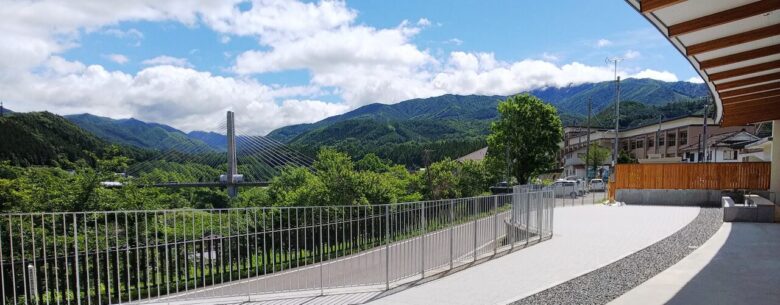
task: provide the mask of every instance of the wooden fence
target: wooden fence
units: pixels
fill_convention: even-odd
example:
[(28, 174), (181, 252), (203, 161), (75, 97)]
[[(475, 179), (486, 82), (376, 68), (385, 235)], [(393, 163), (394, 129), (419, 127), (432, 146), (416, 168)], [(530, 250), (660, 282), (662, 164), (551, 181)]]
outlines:
[(662, 164), (618, 164), (616, 170), (615, 189), (703, 189), (722, 190), (735, 189), (758, 190), (769, 190), (770, 184), (771, 162), (742, 162), (740, 163), (684, 163)]

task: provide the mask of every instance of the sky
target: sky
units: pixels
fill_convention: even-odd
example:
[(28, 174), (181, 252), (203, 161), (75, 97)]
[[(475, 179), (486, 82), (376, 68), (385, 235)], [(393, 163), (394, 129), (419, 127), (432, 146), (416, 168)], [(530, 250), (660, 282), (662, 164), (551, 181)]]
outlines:
[(184, 131), (216, 129), (224, 119), (226, 110), (235, 110), (237, 123), (242, 132), (263, 134), (287, 125), (313, 122), (373, 103), (395, 103), (409, 99), (451, 94), (508, 95), (545, 87), (559, 87), (614, 79), (613, 66), (605, 62), (608, 57), (622, 58), (617, 71), (621, 77), (650, 78), (668, 81), (702, 82), (688, 62), (656, 29), (624, 1), (580, 0), (530, 1), (413, 0), (311, 1), (289, 0), (216, 1), (204, 0), (133, 0), (115, 1), (93, 0), (0, 0), (0, 100), (13, 111), (49, 111), (60, 114), (90, 113), (115, 118), (134, 118), (171, 125)]

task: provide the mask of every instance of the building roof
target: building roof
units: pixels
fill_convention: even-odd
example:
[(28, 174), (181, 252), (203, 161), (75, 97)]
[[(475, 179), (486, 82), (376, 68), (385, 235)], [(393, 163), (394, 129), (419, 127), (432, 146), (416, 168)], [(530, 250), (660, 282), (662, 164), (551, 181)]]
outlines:
[(456, 161), (463, 162), (471, 160), (472, 161), (480, 161), (484, 160), (488, 149), (488, 147), (484, 147), (484, 148), (478, 150), (470, 153), (457, 159), (456, 160)]
[(725, 126), (734, 126), (780, 119), (780, 1), (776, 0), (625, 0), (659, 30), (670, 42), (691, 64), (708, 86), (716, 104), (716, 121)]
[[(743, 148), (747, 145), (761, 140), (760, 138), (745, 131), (736, 131), (734, 132), (728, 132), (710, 136), (707, 140), (707, 147), (726, 147), (734, 149), (738, 149)], [(696, 141), (688, 146), (681, 147), (681, 151), (697, 151), (700, 149), (700, 145), (699, 141)]]

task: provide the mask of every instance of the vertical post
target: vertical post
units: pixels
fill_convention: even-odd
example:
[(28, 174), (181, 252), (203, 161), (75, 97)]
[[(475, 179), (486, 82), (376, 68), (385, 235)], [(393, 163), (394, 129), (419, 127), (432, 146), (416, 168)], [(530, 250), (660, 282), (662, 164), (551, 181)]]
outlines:
[(424, 278), (425, 276), (425, 245), (426, 227), (425, 202), (421, 202), (421, 233), (422, 231), (421, 238), (421, 277)]
[(74, 239), (75, 261), (75, 285), (77, 305), (81, 305), (81, 298), (80, 281), (79, 254), (78, 241), (77, 220), (75, 212), (73, 215), (73, 227)]
[[(498, 245), (498, 196), (494, 196), (494, 248), (494, 255), (498, 254), (497, 253)], [(512, 196), (515, 196), (513, 192)]]
[[(774, 120), (772, 123), (772, 145), (773, 149), (771, 150), (770, 179), (770, 193), (775, 195), (774, 201), (777, 205), (777, 197), (780, 192), (780, 149), (775, 149), (774, 147), (780, 148), (780, 120)], [(775, 218), (775, 222), (780, 221), (780, 219)]]
[(227, 111), (227, 151), (228, 169), (227, 173), (226, 180), (228, 195), (232, 198), (237, 197), (237, 187), (235, 184), (235, 177), (237, 174), (236, 153), (235, 130), (234, 113), (231, 111)]
[[(701, 138), (702, 143), (701, 147), (703, 152), (703, 156), (704, 162), (708, 161), (707, 153), (708, 155), (707, 138), (707, 127), (708, 119), (707, 121), (708, 115), (708, 108), (709, 104), (705, 104), (704, 111), (703, 123), (702, 140)], [(713, 160), (714, 162), (714, 157)]]
[(526, 246), (528, 245), (530, 238), (530, 213), (531, 203), (530, 205), (531, 198), (530, 194), (532, 193), (527, 191), (526, 195), (527, 199), (526, 204), (526, 232), (525, 236), (526, 242)]
[(323, 259), (324, 248), (323, 239), (323, 230), (322, 211), (322, 207), (319, 207), (319, 228), (320, 226), (319, 233), (320, 263), (319, 270), (319, 274), (320, 290), (322, 296), (324, 293), (323, 269), (324, 260)]
[(449, 266), (451, 270), (453, 268), (454, 252), (454, 200), (450, 200), (450, 219), (449, 223), (450, 227), (449, 233), (450, 241), (449, 246), (450, 244), (450, 254), (449, 252), (450, 262)]
[(386, 257), (385, 264), (386, 270), (385, 274), (386, 280), (386, 290), (389, 290), (389, 282), (390, 278), (389, 274), (390, 266), (389, 259), (390, 253), (389, 249), (390, 239), (390, 214), (389, 203), (385, 207), (385, 241), (386, 239), (385, 248), (385, 259)]
[(473, 256), (473, 261), (476, 262), (477, 258), (477, 235), (478, 223), (477, 225), (478, 219), (478, 205), (480, 198), (474, 198), (474, 211), (473, 232), (474, 230), (473, 239), (473, 247), (474, 251)]
[[(592, 101), (592, 97), (588, 97), (588, 107), (587, 128), (586, 151), (585, 160), (585, 164), (586, 182), (591, 178), (588, 173), (588, 169), (589, 164), (588, 164), (590, 156), (590, 148), (591, 142), (590, 138), (591, 132), (591, 123)], [(595, 167), (597, 166), (594, 162), (594, 175), (595, 173)]]

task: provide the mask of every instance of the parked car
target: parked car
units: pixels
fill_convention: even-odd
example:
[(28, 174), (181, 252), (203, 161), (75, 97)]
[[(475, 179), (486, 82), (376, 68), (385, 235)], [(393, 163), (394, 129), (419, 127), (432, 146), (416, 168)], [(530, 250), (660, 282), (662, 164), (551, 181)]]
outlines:
[(605, 182), (601, 179), (591, 179), (590, 184), (590, 190), (593, 191), (605, 191), (606, 186)]
[(566, 180), (560, 179), (549, 186), (554, 192), (555, 197), (567, 197), (576, 198), (580, 193), (578, 189), (577, 182), (572, 180)]

